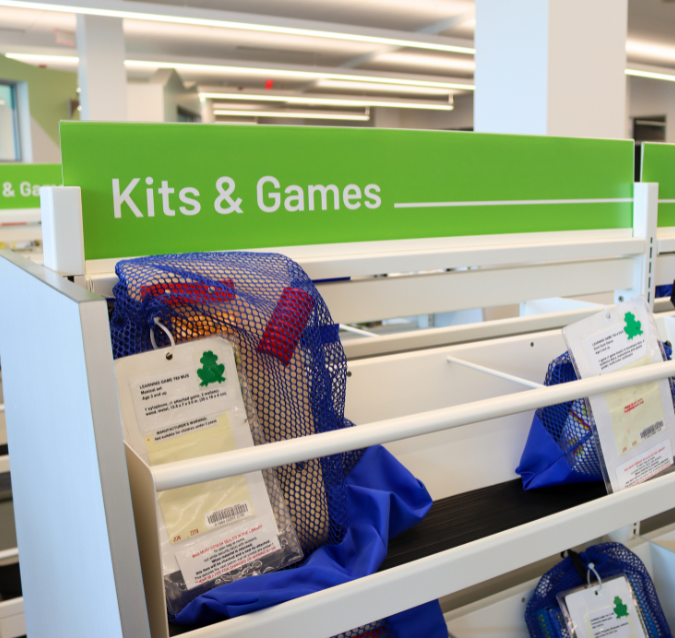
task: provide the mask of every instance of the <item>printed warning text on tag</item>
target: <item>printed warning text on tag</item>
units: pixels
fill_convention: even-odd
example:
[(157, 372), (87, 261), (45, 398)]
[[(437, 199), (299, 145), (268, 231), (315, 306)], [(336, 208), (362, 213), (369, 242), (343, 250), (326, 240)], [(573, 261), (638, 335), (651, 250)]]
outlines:
[(673, 460), (670, 440), (666, 439), (645, 451), (637, 457), (633, 457), (626, 463), (617, 467), (616, 471), (617, 479), (620, 485), (620, 489), (624, 489), (641, 483), (649, 479), (658, 474), (673, 464)]
[(236, 526), (227, 537), (209, 541), (209, 537), (177, 553), (176, 557), (186, 584), (189, 589), (243, 568), (250, 563), (259, 560), (265, 556), (280, 549), (280, 544), (273, 525), (259, 517), (244, 526)]

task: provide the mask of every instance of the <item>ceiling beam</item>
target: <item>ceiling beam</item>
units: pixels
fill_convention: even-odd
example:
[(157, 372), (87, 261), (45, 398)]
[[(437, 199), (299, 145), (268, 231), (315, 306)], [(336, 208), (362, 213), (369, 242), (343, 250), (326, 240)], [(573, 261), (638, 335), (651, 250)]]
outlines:
[[(475, 19), (475, 8), (459, 15), (455, 15), (417, 30), (417, 33), (423, 33), (436, 35), (444, 31), (455, 27)], [(353, 58), (339, 65), (342, 68), (355, 68), (372, 61), (385, 54), (401, 50), (404, 47), (396, 46), (384, 46), (377, 49)], [(301, 90), (308, 90), (314, 87), (316, 83), (312, 82), (301, 88)]]
[(445, 37), (429, 34), (332, 23), (190, 7), (123, 0), (43, 0), (36, 2), (29, 0), (0, 0), (0, 6), (91, 15), (100, 15), (140, 20), (187, 24), (251, 31), (359, 42), (388, 46), (400, 46), (473, 55), (475, 51), (472, 41)]
[(476, 14), (475, 8), (468, 11), (455, 15), (432, 24), (426, 27), (417, 30), (417, 33), (423, 33), (436, 35), (448, 30), (461, 26), (475, 19)]

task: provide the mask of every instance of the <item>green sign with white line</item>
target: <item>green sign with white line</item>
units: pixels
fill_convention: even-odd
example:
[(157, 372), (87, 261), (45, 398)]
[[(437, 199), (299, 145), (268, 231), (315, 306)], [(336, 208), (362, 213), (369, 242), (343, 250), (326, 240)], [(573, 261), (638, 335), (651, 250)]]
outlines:
[(659, 184), (658, 227), (675, 227), (675, 144), (653, 143), (642, 143), (641, 182), (655, 182)]
[(0, 210), (15, 210), (40, 208), (39, 186), (56, 185), (61, 185), (61, 164), (0, 164)]
[(64, 185), (82, 188), (84, 244), (86, 260), (188, 252), (492, 234), (632, 228), (633, 141), (501, 135), (457, 132), (347, 128), (61, 122), (61, 139)]

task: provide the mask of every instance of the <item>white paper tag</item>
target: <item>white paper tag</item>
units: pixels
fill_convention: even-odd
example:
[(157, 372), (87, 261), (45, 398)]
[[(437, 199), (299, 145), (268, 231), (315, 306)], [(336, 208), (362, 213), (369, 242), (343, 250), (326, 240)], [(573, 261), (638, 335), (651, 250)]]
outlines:
[(672, 464), (672, 452), (670, 440), (666, 440), (648, 449), (616, 468), (616, 474), (621, 490), (642, 483), (667, 468)]
[(646, 638), (640, 617), (636, 608), (632, 591), (625, 576), (621, 576), (603, 581), (601, 587), (595, 586), (575, 591), (562, 596), (567, 613), (568, 619), (577, 638)]
[[(667, 378), (658, 381), (640, 384), (588, 397), (595, 422), (604, 465), (603, 474), (609, 491), (616, 491), (639, 484), (661, 472), (674, 463), (671, 452), (675, 447), (675, 415), (670, 387)], [(563, 335), (580, 378), (585, 378), (636, 369), (663, 361), (656, 325), (645, 300), (640, 296), (607, 311), (599, 313), (563, 329)]]
[(281, 550), (274, 522), (270, 516), (261, 516), (237, 525), (228, 526), (226, 538), (209, 536), (176, 553), (176, 557), (188, 590), (192, 588), (241, 568), (275, 551)]
[[(197, 365), (174, 370), (169, 375), (165, 371), (144, 376), (130, 381), (130, 387), (139, 429), (143, 434), (173, 427), (175, 434), (191, 431), (199, 419), (223, 412), (231, 407), (233, 402), (224, 384), (224, 365), (218, 363), (218, 355), (209, 351), (204, 353), (204, 357), (211, 355), (202, 369)], [(199, 375), (201, 371), (208, 381), (202, 381)], [(217, 367), (216, 372), (211, 372), (207, 366)], [(219, 376), (220, 366), (223, 371)], [(214, 357), (216, 362), (210, 362)]]
[[(198, 458), (253, 446), (253, 440), (236, 365), (234, 348), (231, 343), (219, 337), (208, 338), (119, 359), (115, 363), (126, 442), (151, 466)], [(274, 548), (278, 548), (276, 521), (262, 472), (255, 472), (169, 490), (157, 493), (157, 511), (164, 574), (182, 569), (177, 560), (177, 549), (183, 557), (183, 564), (192, 564), (189, 554), (198, 542), (201, 551), (210, 547), (216, 561), (225, 551), (218, 546), (224, 540), (255, 527), (252, 521), (261, 520), (263, 528), (254, 532), (252, 538), (272, 539)], [(190, 578), (194, 581), (214, 578), (218, 568)], [(161, 403), (165, 409), (146, 409)], [(205, 569), (201, 566), (192, 571)]]

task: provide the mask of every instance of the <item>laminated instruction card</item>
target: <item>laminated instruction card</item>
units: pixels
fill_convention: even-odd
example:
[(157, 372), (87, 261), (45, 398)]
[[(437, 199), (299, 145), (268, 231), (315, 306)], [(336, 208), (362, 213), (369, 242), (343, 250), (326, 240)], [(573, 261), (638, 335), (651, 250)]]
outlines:
[[(675, 416), (669, 379), (661, 380), (588, 397), (596, 426), (596, 436), (608, 491), (618, 491), (642, 483), (672, 466), (675, 446)], [(638, 297), (562, 329), (563, 335), (579, 377), (583, 379), (663, 362), (664, 356), (653, 317), (644, 298)]]
[[(246, 406), (236, 365), (233, 344), (223, 338), (213, 337), (118, 359), (115, 364), (121, 412), (127, 444), (151, 467), (254, 446), (252, 430), (257, 424), (253, 408)], [(175, 613), (199, 593), (238, 578), (274, 570), (300, 559), (303, 555), (291, 524), (280, 529), (279, 520), (290, 520), (274, 474), (257, 471), (168, 490), (157, 493), (159, 533), (169, 610)]]

